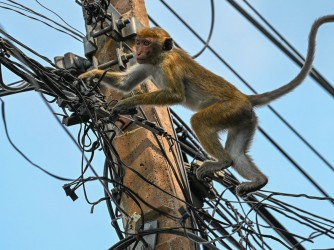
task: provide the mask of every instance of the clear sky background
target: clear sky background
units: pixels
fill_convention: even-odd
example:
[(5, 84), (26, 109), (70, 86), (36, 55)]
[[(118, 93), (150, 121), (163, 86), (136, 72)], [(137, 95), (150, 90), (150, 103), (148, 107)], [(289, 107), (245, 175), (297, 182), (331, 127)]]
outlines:
[[(105, 203), (96, 206), (93, 215), (80, 190), (78, 200), (74, 202), (66, 196), (62, 188), (63, 183), (46, 175), (26, 162), (8, 143), (1, 123), (0, 128), (0, 168), (1, 172), (0, 191), (0, 249), (12, 250), (21, 249), (64, 249), (106, 249), (118, 241), (112, 227)], [(222, 57), (236, 69), (239, 74), (259, 92), (271, 90), (285, 84), (299, 72), (299, 68), (259, 32), (242, 16), (225, 1), (215, 0), (216, 21), (211, 45)], [(13, 141), (31, 160), (50, 171), (63, 177), (76, 178), (80, 173), (81, 154), (49, 112), (38, 94), (34, 93), (24, 93), (5, 97), (8, 128)], [(334, 165), (334, 106), (333, 97), (326, 92), (312, 79), (308, 78), (302, 85), (292, 93), (273, 103), (273, 107), (301, 133), (330, 163)], [(252, 0), (252, 4), (302, 54), (306, 54), (308, 32), (316, 17), (334, 13), (334, 1), (316, 0)], [(83, 56), (83, 47), (81, 43), (42, 24), (5, 9), (0, 8), (0, 23), (6, 30), (10, 34), (33, 49), (51, 59), (70, 51)], [(322, 196), (258, 131), (250, 152), (258, 166), (268, 175), (270, 180), (265, 189), (281, 192)], [(257, 112), (262, 127), (333, 197), (334, 195), (333, 172), (321, 161), (285, 126), (266, 108), (260, 108)], [(176, 42), (191, 54), (196, 54), (203, 46), (159, 1), (146, 0), (147, 12), (173, 36)], [(210, 27), (210, 1), (188, 0), (181, 1), (169, 0), (168, 3), (205, 39)], [(314, 65), (327, 80), (333, 84), (334, 80), (334, 23), (321, 28), (317, 41), (318, 46)], [(74, 27), (84, 32), (84, 24), (81, 8), (71, 0), (39, 0), (46, 6), (56, 12)], [(245, 93), (253, 93), (207, 50), (198, 60), (203, 65), (233, 83)], [(329, 202), (323, 201), (310, 202), (304, 199), (289, 199), (290, 202), (325, 217), (333, 219), (334, 207)], [(87, 188), (90, 199), (95, 200), (103, 196), (103, 189), (97, 184), (88, 184)], [(60, 22), (56, 16), (42, 8), (33, 0), (19, 2), (44, 14)], [(320, 238), (315, 245), (306, 245), (308, 249), (334, 247), (334, 241), (327, 238)], [(101, 152), (92, 164), (102, 173), (104, 157)], [(178, 109), (185, 121), (189, 121), (192, 113), (183, 109)], [(10, 82), (17, 78), (7, 72), (4, 79)], [(70, 129), (75, 134), (78, 128), (74, 127)], [(290, 230), (299, 231), (298, 227)], [(0, 1), (0, 7), (5, 5)]]

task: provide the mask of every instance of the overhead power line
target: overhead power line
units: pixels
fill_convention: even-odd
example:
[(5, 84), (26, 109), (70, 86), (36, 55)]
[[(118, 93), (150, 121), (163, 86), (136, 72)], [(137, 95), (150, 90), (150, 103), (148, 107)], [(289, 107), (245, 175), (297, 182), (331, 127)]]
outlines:
[[(266, 29), (257, 21), (244, 9), (235, 1), (233, 0), (227, 0), (228, 4), (229, 3), (239, 12), (249, 21), (262, 33), (280, 49), (292, 60), (298, 65), (302, 67), (304, 63), (304, 60), (299, 59), (294, 55), (280, 42)], [(310, 76), (333, 97), (334, 97), (334, 88), (317, 70), (313, 67), (311, 73), (310, 71)]]
[[(17, 13), (31, 19), (42, 23), (49, 27), (50, 27), (58, 31), (70, 36), (80, 42), (82, 42), (83, 37), (84, 37), (82, 33), (79, 31), (73, 28), (63, 19), (59, 16), (58, 16), (68, 27), (65, 26), (53, 20), (46, 16), (41, 14), (36, 11), (21, 4), (11, 0), (6, 0), (8, 1), (13, 4), (11, 4), (4, 2), (0, 2), (0, 4), (4, 4), (0, 6), (0, 8), (6, 9)], [(30, 13), (39, 17), (39, 18), (26, 14), (23, 12)], [(53, 23), (60, 28), (55, 27), (49, 23)], [(47, 8), (46, 7), (42, 5), (39, 3), (43, 8)], [(48, 9), (48, 10), (52, 12), (53, 11)]]
[(210, 0), (211, 6), (211, 22), (209, 34), (206, 42), (203, 47), (199, 52), (192, 56), (194, 59), (201, 55), (205, 50), (208, 46), (212, 36), (214, 28), (215, 18), (215, 13), (214, 0)]

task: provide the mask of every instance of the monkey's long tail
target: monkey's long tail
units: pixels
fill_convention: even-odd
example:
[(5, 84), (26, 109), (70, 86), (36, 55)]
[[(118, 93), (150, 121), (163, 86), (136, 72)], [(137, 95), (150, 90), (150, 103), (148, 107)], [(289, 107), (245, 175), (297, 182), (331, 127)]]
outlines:
[(249, 99), (253, 106), (260, 106), (265, 105), (278, 98), (288, 93), (294, 89), (301, 84), (308, 74), (312, 68), (312, 65), (315, 53), (316, 41), (316, 35), (319, 28), (322, 24), (330, 22), (334, 22), (334, 15), (329, 15), (318, 18), (314, 23), (311, 28), (308, 41), (308, 50), (306, 59), (305, 63), (302, 68), (298, 75), (287, 84), (275, 90), (255, 95), (248, 95)]

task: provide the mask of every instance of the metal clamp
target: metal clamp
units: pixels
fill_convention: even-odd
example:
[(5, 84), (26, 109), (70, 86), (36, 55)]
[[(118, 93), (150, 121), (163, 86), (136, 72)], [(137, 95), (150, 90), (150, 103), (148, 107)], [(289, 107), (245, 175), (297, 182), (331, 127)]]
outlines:
[(106, 19), (105, 17), (105, 22), (108, 23), (106, 27), (100, 30), (95, 32), (91, 32), (90, 36), (94, 38), (110, 32), (112, 33), (112, 36), (115, 40), (122, 41), (127, 38), (134, 36), (139, 28), (142, 28), (143, 26), (137, 19), (133, 17), (125, 19), (124, 19), (118, 11), (111, 5), (109, 5), (107, 12), (108, 15)]
[(106, 69), (115, 65), (119, 65), (120, 70), (124, 70), (128, 67), (127, 66), (126, 64), (134, 57), (134, 54), (132, 53), (128, 54), (124, 53), (123, 49), (117, 48), (116, 51), (116, 59), (100, 65), (99, 64), (98, 69)]
[(76, 74), (78, 75), (82, 73), (86, 72), (87, 69), (92, 66), (91, 62), (85, 58), (79, 56), (74, 54), (74, 53), (69, 52), (62, 56), (58, 56), (54, 58), (54, 61), (56, 65), (60, 68), (68, 70), (71, 74)]

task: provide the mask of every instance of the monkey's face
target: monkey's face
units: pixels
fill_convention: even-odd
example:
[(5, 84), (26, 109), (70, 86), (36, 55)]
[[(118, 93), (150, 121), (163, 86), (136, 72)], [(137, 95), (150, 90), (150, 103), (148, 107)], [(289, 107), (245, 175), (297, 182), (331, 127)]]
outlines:
[(152, 38), (137, 38), (136, 41), (136, 48), (137, 56), (136, 58), (138, 63), (140, 64), (151, 63), (151, 60), (152, 48), (151, 48), (153, 40)]

